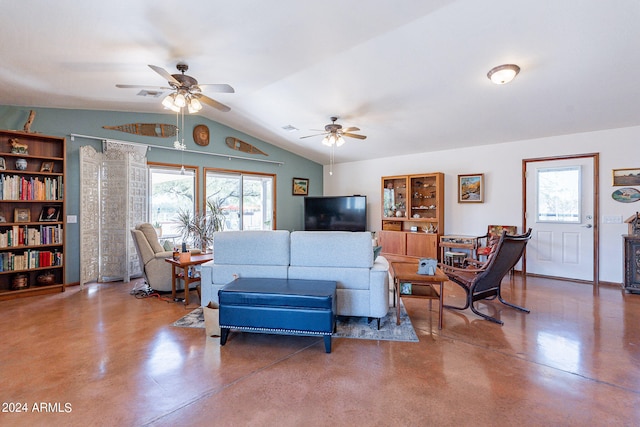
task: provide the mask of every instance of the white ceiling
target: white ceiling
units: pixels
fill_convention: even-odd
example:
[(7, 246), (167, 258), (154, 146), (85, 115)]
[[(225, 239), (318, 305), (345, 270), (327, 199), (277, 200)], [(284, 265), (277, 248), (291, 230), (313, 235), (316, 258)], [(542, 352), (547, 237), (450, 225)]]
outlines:
[[(459, 0), (284, 0), (192, 1), (141, 0), (81, 1), (3, 0), (0, 23), (0, 105), (14, 105), (162, 113), (161, 98), (137, 96), (138, 90), (115, 88), (116, 83), (166, 86), (166, 82), (146, 65), (155, 64), (174, 74), (179, 61), (189, 63), (189, 74), (202, 83), (228, 83), (236, 89), (234, 94), (204, 93), (232, 108), (226, 114), (205, 106), (201, 115), (323, 164), (329, 163), (329, 149), (321, 144), (321, 137), (300, 139), (322, 128), (334, 114), (344, 126), (358, 126), (368, 138), (363, 141), (352, 139), (335, 151), (336, 163), (613, 128), (640, 125), (640, 2), (636, 0)], [(485, 77), (491, 67), (506, 63), (517, 63), (523, 70), (512, 83), (498, 87)], [(294, 133), (281, 129), (288, 124), (301, 130)]]

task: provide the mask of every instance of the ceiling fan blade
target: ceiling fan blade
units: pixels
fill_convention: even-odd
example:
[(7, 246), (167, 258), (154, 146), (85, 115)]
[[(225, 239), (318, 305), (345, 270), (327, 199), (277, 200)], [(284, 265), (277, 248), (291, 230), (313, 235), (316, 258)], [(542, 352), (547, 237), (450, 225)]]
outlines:
[(300, 139), (302, 139), (318, 136), (322, 135), (326, 135), (327, 133), (328, 132), (324, 132), (322, 133), (316, 134), (304, 136), (300, 137)]
[(168, 72), (162, 68), (154, 65), (148, 65), (150, 68), (159, 74), (167, 80), (168, 82), (176, 84), (177, 86), (181, 86), (181, 83), (176, 79)]
[(345, 129), (342, 131), (347, 132), (359, 131), (361, 130), (357, 127), (349, 127)]
[(354, 134), (346, 132), (341, 134), (344, 136), (345, 136), (349, 137), (363, 140), (367, 138), (366, 136), (362, 135)]
[(231, 110), (230, 107), (227, 106), (213, 99), (208, 97), (205, 95), (199, 95), (198, 98), (201, 101), (206, 104), (223, 112), (227, 112)]
[(197, 86), (202, 89), (206, 89), (210, 91), (221, 93), (235, 93), (235, 92), (234, 88), (227, 84), (199, 84), (195, 86)]
[(173, 90), (173, 88), (169, 87), (152, 86), (142, 85), (136, 85), (120, 84), (116, 84), (117, 89), (118, 88), (126, 88), (147, 89), (158, 89), (169, 90)]

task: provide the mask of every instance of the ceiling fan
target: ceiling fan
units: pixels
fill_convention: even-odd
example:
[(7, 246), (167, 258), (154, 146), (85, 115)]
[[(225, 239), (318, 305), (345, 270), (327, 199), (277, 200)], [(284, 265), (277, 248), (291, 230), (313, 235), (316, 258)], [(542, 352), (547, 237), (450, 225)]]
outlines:
[(341, 146), (345, 141), (342, 137), (349, 137), (364, 140), (367, 136), (351, 133), (355, 131), (360, 131), (360, 129), (356, 127), (350, 127), (343, 129), (342, 125), (335, 123), (339, 117), (330, 117), (332, 123), (325, 125), (324, 129), (325, 131), (321, 133), (301, 137), (301, 139), (323, 135), (325, 136), (322, 141), (323, 144), (329, 146)]
[(164, 106), (178, 113), (182, 108), (187, 107), (190, 114), (202, 110), (202, 103), (206, 104), (223, 112), (231, 111), (229, 107), (203, 94), (202, 91), (205, 88), (216, 92), (225, 93), (235, 93), (234, 89), (229, 84), (199, 84), (196, 79), (188, 75), (184, 74), (189, 68), (187, 64), (183, 63), (178, 63), (176, 67), (182, 74), (171, 74), (162, 68), (154, 65), (147, 65), (153, 70), (166, 79), (170, 87), (147, 86), (120, 84), (115, 85), (119, 88), (150, 88), (155, 89), (174, 90), (161, 102)]

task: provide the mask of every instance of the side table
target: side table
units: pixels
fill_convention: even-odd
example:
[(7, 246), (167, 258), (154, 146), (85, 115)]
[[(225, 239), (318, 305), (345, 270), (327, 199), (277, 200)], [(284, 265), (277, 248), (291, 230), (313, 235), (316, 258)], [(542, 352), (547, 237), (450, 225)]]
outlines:
[(467, 251), (470, 258), (477, 259), (478, 237), (474, 236), (452, 235), (442, 235), (440, 238), (439, 244), (441, 252), (441, 257), (440, 259), (443, 263), (447, 259), (446, 252), (461, 253), (460, 249)]
[(202, 277), (189, 277), (188, 271), (189, 267), (202, 264), (209, 261), (213, 260), (213, 253), (206, 253), (204, 254), (191, 255), (190, 260), (181, 262), (180, 260), (175, 260), (172, 258), (167, 258), (164, 260), (172, 265), (172, 298), (176, 299), (176, 280), (182, 278), (184, 282), (185, 305), (189, 305), (189, 284), (200, 281)]
[[(391, 272), (394, 282), (394, 293), (397, 312), (397, 324), (400, 325), (400, 297), (410, 298), (439, 299), (439, 312), (438, 329), (442, 329), (443, 317), (443, 294), (444, 284), (449, 278), (437, 267), (435, 275), (423, 275), (417, 273), (418, 267), (418, 262), (391, 262)], [(400, 294), (400, 287), (402, 283), (412, 283), (412, 294)], [(436, 289), (435, 285), (439, 285), (439, 289)]]

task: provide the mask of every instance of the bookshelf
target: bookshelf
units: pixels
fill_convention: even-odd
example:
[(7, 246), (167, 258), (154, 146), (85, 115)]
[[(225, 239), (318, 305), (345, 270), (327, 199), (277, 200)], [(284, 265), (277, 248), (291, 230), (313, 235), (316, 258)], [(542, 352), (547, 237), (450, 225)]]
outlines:
[(65, 288), (65, 239), (64, 232), (65, 204), (66, 138), (16, 131), (0, 130), (0, 301), (55, 292), (63, 292)]

